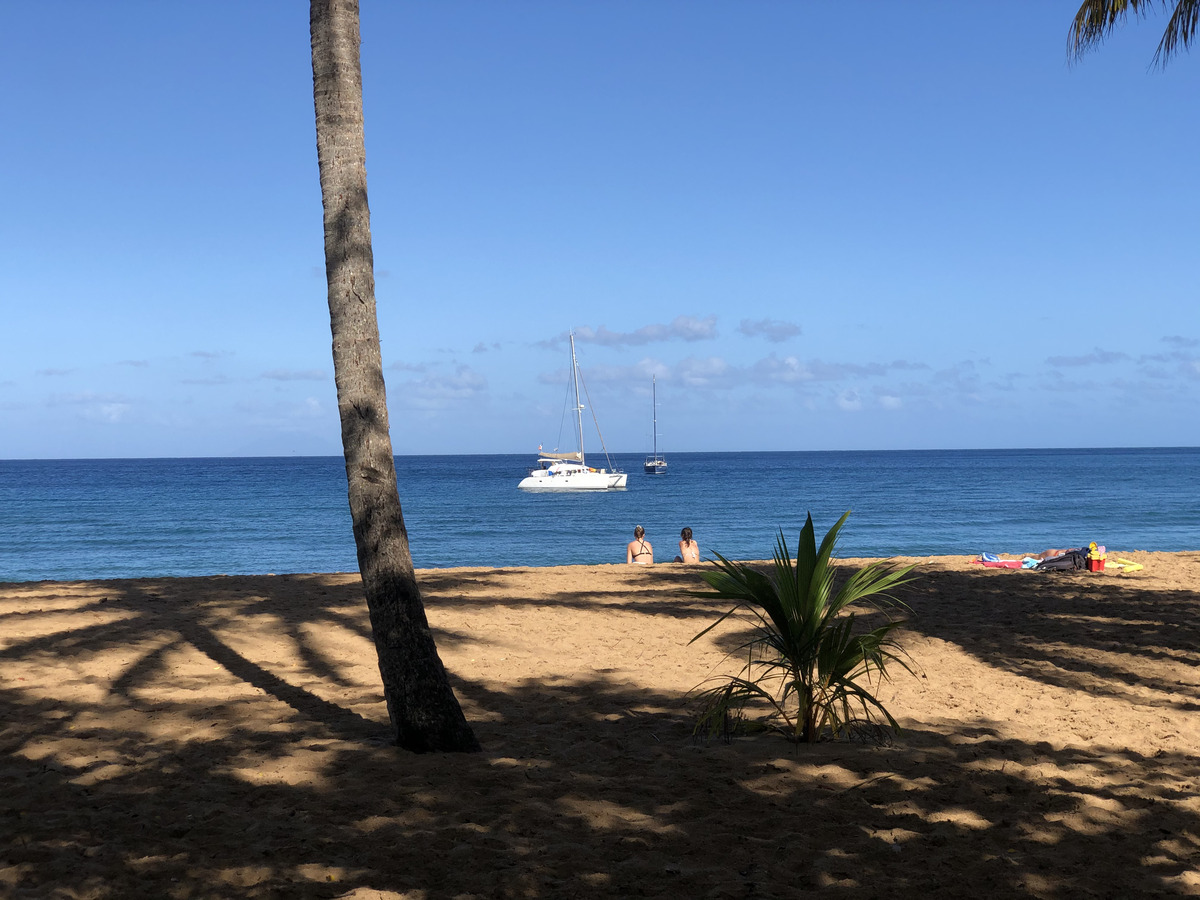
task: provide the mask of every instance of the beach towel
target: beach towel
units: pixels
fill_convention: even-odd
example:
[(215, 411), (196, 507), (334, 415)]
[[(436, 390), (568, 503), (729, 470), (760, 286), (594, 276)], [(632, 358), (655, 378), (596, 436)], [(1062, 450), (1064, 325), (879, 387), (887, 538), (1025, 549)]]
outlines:
[(997, 568), (1018, 569), (1023, 568), (1023, 562), (1016, 560), (993, 560), (981, 559), (979, 560), (971, 560), (972, 563), (978, 564), (987, 567)]

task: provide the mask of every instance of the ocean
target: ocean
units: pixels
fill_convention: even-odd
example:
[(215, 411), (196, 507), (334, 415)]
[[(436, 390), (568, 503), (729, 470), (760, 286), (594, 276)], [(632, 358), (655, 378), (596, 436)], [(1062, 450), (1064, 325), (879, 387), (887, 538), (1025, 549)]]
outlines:
[[(691, 526), (706, 558), (715, 550), (730, 558), (769, 558), (780, 528), (792, 549), (808, 512), (822, 535), (846, 509), (852, 512), (837, 549), (840, 556), (944, 555), (1034, 551), (1095, 541), (1116, 550), (1200, 550), (1200, 448), (672, 453), (666, 475), (646, 476), (641, 471), (642, 454), (614, 454), (614, 462), (631, 474), (626, 491), (564, 494), (526, 493), (515, 486), (535, 460), (529, 455), (403, 456), (396, 459), (402, 505), (417, 568), (621, 563), (635, 524), (642, 524), (660, 562), (673, 559), (681, 527)], [(156, 576), (354, 571), (356, 563), (341, 457), (81, 460), (0, 460), (0, 581), (67, 580)]]

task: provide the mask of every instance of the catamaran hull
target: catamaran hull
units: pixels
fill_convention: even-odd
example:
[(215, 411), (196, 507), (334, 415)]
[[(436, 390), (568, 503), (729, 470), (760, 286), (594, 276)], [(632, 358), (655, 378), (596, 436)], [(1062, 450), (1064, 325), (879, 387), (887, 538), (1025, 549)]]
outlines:
[(589, 472), (580, 472), (565, 474), (544, 474), (530, 475), (519, 482), (518, 487), (521, 489), (537, 491), (572, 491), (625, 489), (627, 485), (627, 473)]

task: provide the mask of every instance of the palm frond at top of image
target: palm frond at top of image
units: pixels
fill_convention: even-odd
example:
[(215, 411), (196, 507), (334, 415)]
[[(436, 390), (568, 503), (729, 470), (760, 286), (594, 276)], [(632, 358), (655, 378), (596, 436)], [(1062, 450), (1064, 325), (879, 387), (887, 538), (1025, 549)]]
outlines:
[(1131, 14), (1138, 18), (1147, 17), (1152, 9), (1158, 8), (1171, 13), (1151, 65), (1163, 67), (1178, 51), (1189, 49), (1200, 26), (1200, 0), (1084, 0), (1073, 19), (1068, 38), (1068, 56), (1076, 60), (1103, 42), (1119, 24), (1123, 23)]

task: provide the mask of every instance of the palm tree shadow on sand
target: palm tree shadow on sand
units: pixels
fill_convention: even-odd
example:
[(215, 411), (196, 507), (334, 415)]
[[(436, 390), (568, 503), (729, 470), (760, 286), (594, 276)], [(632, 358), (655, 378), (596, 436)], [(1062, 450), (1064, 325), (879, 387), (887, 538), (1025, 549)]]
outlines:
[[(697, 745), (681, 694), (615, 675), (547, 678), (533, 674), (507, 685), (455, 671), (455, 686), (484, 745), (483, 754), (415, 756), (387, 745), (388, 724), (375, 678), (360, 588), (348, 577), (221, 578), (199, 603), (183, 579), (63, 586), (88, 594), (81, 610), (4, 644), (0, 672), (39, 672), (63, 687), (3, 679), (3, 847), (0, 884), (19, 895), (290, 897), (343, 897), (361, 889), (425, 896), (784, 896), (814, 888), (892, 896), (950, 896), (965, 884), (987, 885), (993, 893), (1039, 896), (1134, 895), (1195, 891), (1186, 869), (1200, 847), (1200, 813), (1192, 799), (1200, 765), (1191, 755), (1164, 753), (1151, 758), (1117, 747), (1079, 749), (1013, 740), (988, 727), (911, 727), (893, 747), (828, 744), (798, 750), (775, 737)], [(1002, 602), (1003, 587), (981, 576), (968, 601), (950, 589), (919, 606), (910, 630), (960, 644), (970, 653), (1023, 675), (1089, 690), (1100, 677), (1124, 691), (1121, 669), (1049, 673), (1034, 635), (1041, 617), (1071, 615), (1081, 591), (1070, 589), (1036, 606), (1011, 606), (994, 633), (979, 637), (970, 620)], [(470, 608), (500, 573), (467, 583), (422, 576), (431, 606)], [(670, 615), (675, 575), (629, 582), (647, 590), (624, 608), (643, 611), (648, 627)], [(1131, 653), (1171, 658), (1187, 636), (1144, 625)], [(550, 608), (615, 602), (616, 597), (579, 597), (565, 591), (525, 601)], [(678, 600), (673, 615), (701, 627), (714, 609)], [(486, 645), (487, 636), (438, 630), (439, 646)], [(1148, 600), (1125, 588), (1105, 601), (1132, 615)], [(1075, 635), (1076, 644), (1104, 648), (1111, 635), (1104, 628)]]

